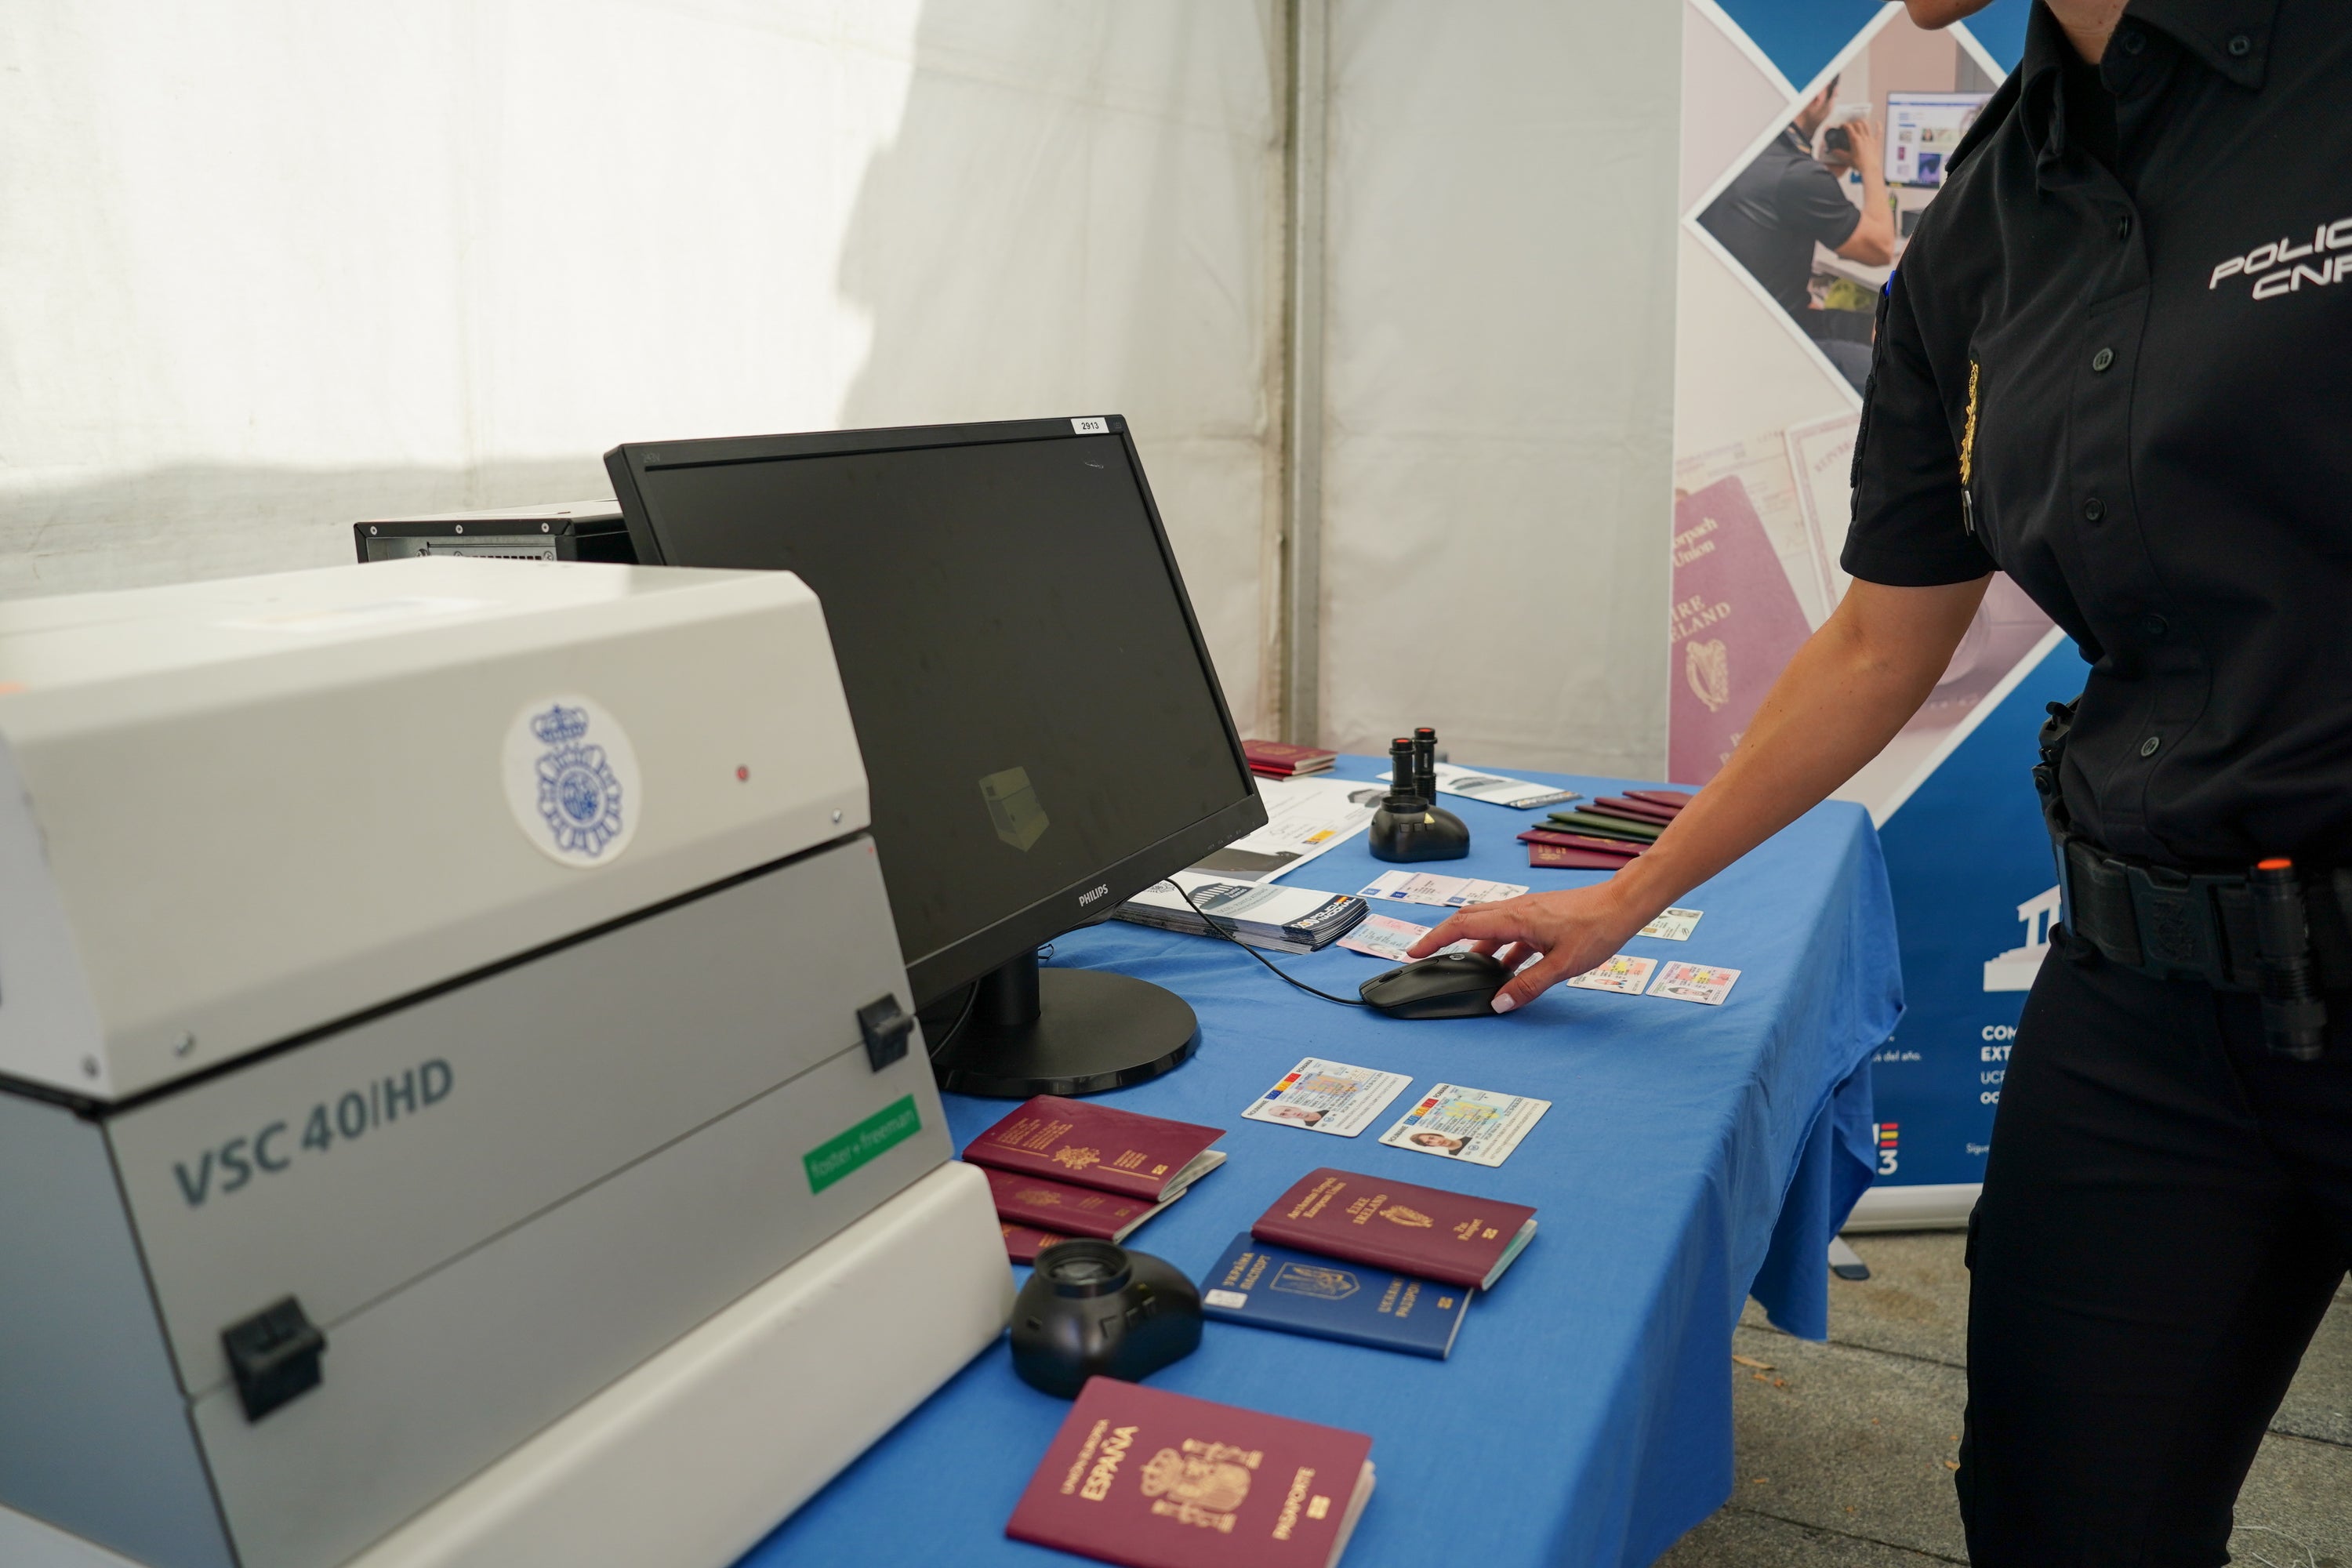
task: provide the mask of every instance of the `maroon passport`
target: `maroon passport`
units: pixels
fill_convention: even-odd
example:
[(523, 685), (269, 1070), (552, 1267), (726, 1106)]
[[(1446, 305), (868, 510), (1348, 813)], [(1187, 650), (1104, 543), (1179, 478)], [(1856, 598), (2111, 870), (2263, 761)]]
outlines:
[(1187, 1123), (1053, 1096), (1037, 1096), (979, 1136), (963, 1152), (963, 1159), (975, 1164), (1089, 1186), (1156, 1204), (1169, 1200), (1225, 1159), (1224, 1152), (1207, 1147), (1223, 1135), (1221, 1128)]
[(1544, 842), (1536, 842), (1528, 844), (1528, 866), (1533, 868), (1595, 869), (1614, 871), (1627, 865), (1630, 858)]
[(1327, 770), (1336, 763), (1337, 753), (1328, 750), (1257, 740), (1244, 740), (1243, 745), (1246, 759), (1253, 771), (1280, 776), (1287, 776)]
[(1690, 793), (1673, 790), (1628, 790), (1624, 792), (1625, 798), (1650, 803), (1677, 811), (1690, 804), (1696, 797)]
[(1067, 1236), (1041, 1229), (1034, 1226), (1012, 1223), (1000, 1223), (1009, 1259), (1013, 1262), (1033, 1263), (1039, 1253), (1045, 1247), (1071, 1238)]
[(1251, 1234), (1258, 1239), (1469, 1288), (1489, 1288), (1516, 1258), (1537, 1228), (1532, 1207), (1321, 1167), (1307, 1174), (1254, 1223)]
[(1098, 1376), (1084, 1386), (1005, 1527), (1008, 1537), (1133, 1568), (1327, 1568), (1337, 1562), (1373, 1484), (1369, 1436)]
[(1664, 825), (1673, 822), (1680, 808), (1668, 808), (1626, 797), (1599, 797), (1584, 809), (1601, 809), (1605, 814), (1613, 814)]
[(1097, 1189), (1006, 1171), (983, 1168), (1000, 1219), (1022, 1226), (1048, 1227), (1059, 1237), (1085, 1237), (1118, 1243), (1168, 1204), (1125, 1196)]
[(1534, 845), (1548, 845), (1612, 856), (1622, 860), (1637, 857), (1646, 846), (1625, 840), (1601, 838), (1554, 828), (1530, 828), (1517, 835), (1518, 840)]

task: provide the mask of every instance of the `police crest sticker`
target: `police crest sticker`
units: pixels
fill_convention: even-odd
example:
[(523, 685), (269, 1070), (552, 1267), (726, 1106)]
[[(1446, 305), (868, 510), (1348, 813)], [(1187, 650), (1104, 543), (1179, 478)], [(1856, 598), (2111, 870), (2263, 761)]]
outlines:
[(532, 702), (509, 724), (505, 741), (502, 771), (508, 803), (526, 837), (545, 855), (562, 864), (582, 868), (610, 864), (627, 849), (642, 811), (641, 782), (635, 753), (619, 722), (593, 699), (569, 693)]

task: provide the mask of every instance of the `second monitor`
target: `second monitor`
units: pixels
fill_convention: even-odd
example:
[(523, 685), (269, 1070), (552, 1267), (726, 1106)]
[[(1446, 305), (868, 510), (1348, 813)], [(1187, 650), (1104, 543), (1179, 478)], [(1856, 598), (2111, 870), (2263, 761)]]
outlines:
[(625, 445), (605, 460), (640, 563), (795, 571), (820, 597), (869, 776), (875, 836), (915, 1000), (947, 1003), (933, 1058), (944, 1087), (980, 1094), (1087, 1093), (1139, 1080), (1181, 1064), (1198, 1042), (1192, 1010), (1166, 990), (1121, 974), (1037, 964), (1036, 949), (1262, 824), (1265, 816), (1124, 420), (1107, 417)]

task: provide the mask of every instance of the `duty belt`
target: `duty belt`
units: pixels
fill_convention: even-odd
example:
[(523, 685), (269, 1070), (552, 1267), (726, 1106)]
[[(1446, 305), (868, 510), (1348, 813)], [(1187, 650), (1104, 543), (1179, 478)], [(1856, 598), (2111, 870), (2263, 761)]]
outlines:
[(2329, 1020), (2326, 992), (2352, 989), (2352, 868), (2308, 868), (2282, 857), (2260, 860), (2246, 873), (2195, 873), (2114, 854), (2074, 830), (2060, 784), (2063, 757), (2076, 704), (2053, 702), (2041, 734), (2042, 761), (2032, 773), (2055, 851), (2064, 931), (2116, 963), (2163, 980), (2199, 980), (2218, 990), (2259, 994), (2266, 1044), (2276, 1054), (2311, 1062), (2322, 1056)]
[[(2076, 833), (2053, 830), (2063, 903), (2062, 921), (2068, 932), (2117, 964), (2162, 979), (2198, 979), (2221, 991), (2260, 993), (2263, 987), (2253, 888), (2249, 875), (2189, 873), (2114, 854)], [(2352, 905), (2352, 869), (2302, 873), (2312, 961), (2322, 990), (2352, 990), (2352, 930), (2344, 912)]]

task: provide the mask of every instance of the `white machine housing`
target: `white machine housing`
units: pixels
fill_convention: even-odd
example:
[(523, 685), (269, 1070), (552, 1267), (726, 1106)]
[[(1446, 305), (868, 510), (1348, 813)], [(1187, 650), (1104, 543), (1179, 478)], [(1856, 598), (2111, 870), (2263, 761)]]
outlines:
[[(609, 1510), (636, 1521), (624, 1560), (716, 1565), (740, 1551), (997, 1333), (1011, 1288), (985, 1186), (950, 1153), (919, 1035), (875, 1033), (875, 1016), (912, 1011), (867, 821), (866, 782), (817, 601), (790, 574), (422, 558), (251, 579), (0, 605), (0, 1504), (152, 1568), (330, 1568), (359, 1557), (420, 1567), (583, 1556)], [(316, 1382), (257, 1411), (250, 1329), (292, 1305)], [(702, 1445), (698, 1488), (660, 1476)]]

